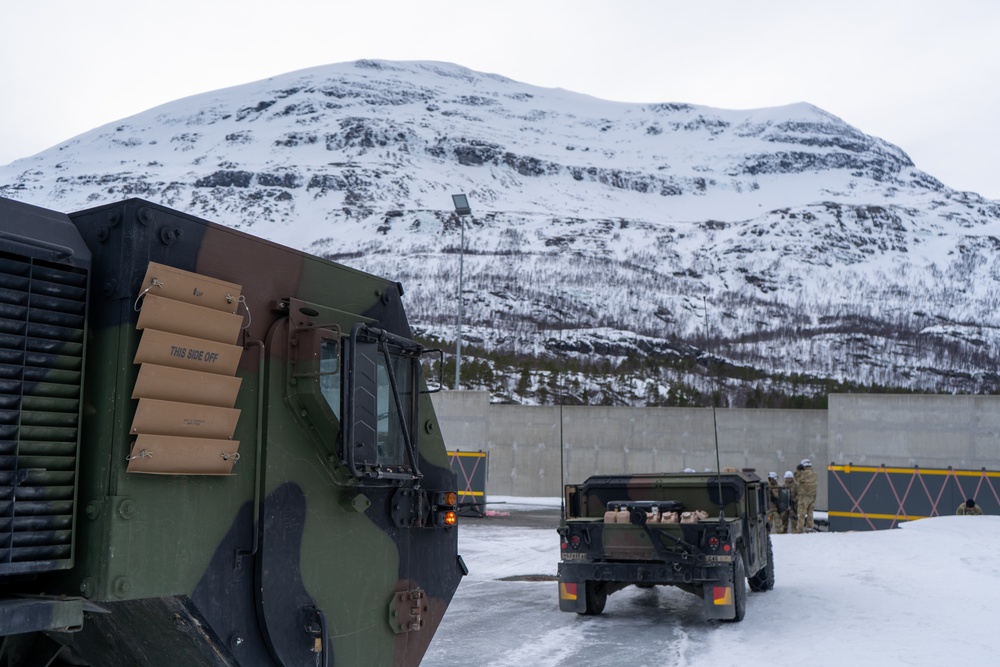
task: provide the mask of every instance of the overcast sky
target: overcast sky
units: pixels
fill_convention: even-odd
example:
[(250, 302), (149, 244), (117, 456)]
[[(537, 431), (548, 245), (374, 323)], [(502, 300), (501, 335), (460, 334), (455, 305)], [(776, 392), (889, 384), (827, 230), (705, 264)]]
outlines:
[(759, 108), (805, 101), (829, 111), (863, 131), (901, 146), (920, 168), (952, 187), (1000, 199), (1000, 3), (989, 0), (858, 0), (816, 3), (799, 0), (685, 0), (506, 0), (500, 3), (465, 0), (241, 0), (173, 0), (167, 4), (127, 0), (11, 0), (0, 7), (0, 165), (36, 153), (78, 134), (175, 99), (309, 67), (364, 58), (447, 61), (540, 86), (562, 88), (611, 100), (633, 102), (684, 102), (733, 109)]

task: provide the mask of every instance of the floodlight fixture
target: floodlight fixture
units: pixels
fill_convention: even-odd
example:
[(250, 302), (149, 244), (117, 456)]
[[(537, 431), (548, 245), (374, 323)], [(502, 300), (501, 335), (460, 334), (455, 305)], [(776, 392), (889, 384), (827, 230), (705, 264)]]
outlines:
[(454, 194), (452, 197), (456, 213), (459, 216), (471, 215), (471, 209), (469, 205), (468, 199), (465, 194)]

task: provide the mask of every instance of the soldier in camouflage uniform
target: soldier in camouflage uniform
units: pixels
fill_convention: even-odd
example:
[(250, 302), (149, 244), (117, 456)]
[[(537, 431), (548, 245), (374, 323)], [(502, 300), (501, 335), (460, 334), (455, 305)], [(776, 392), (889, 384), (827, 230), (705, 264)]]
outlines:
[(795, 474), (795, 481), (798, 489), (797, 506), (798, 515), (795, 532), (800, 533), (814, 530), (813, 513), (818, 487), (818, 479), (809, 459), (803, 459), (800, 465), (802, 469)]
[(781, 513), (779, 533), (793, 532), (797, 516), (796, 510), (797, 504), (797, 496), (798, 490), (792, 471), (786, 471), (784, 474), (784, 480), (783, 487), (788, 490), (789, 503), (788, 508)]
[(983, 514), (982, 510), (971, 497), (969, 499), (959, 505), (956, 511), (956, 515), (981, 515)]
[(768, 472), (768, 488), (770, 499), (768, 513), (768, 522), (772, 531), (780, 533), (784, 532), (780, 517), (780, 495), (781, 487), (778, 483), (777, 472)]

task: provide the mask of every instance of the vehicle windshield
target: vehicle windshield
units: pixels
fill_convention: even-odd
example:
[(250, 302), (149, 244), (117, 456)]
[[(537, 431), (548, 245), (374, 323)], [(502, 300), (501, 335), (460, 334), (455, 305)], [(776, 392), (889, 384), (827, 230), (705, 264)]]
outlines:
[(320, 369), (320, 390), (325, 400), (332, 410), (339, 422), (341, 418), (342, 410), (341, 394), (342, 395), (339, 346), (336, 341), (325, 340), (321, 342)]

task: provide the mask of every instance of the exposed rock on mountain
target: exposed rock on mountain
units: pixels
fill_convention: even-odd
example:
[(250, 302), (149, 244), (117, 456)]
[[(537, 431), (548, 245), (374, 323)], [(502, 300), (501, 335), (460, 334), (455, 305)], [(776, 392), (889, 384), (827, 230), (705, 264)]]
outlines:
[(673, 404), (702, 401), (715, 391), (735, 406), (773, 402), (772, 391), (811, 395), (838, 383), (841, 390), (884, 386), (919, 391), (996, 392), (999, 294), (1000, 203), (951, 189), (917, 168), (903, 151), (807, 104), (742, 112), (685, 104), (623, 104), (525, 84), (447, 64), (360, 61), (310, 69), (170, 103), (84, 134), (0, 169), (0, 195), (68, 212), (135, 195), (401, 280), (418, 331), (450, 348), (455, 337), (460, 231), (449, 194), (466, 192), (474, 214), (465, 220), (463, 347), (463, 382), (492, 389), (498, 400)]

